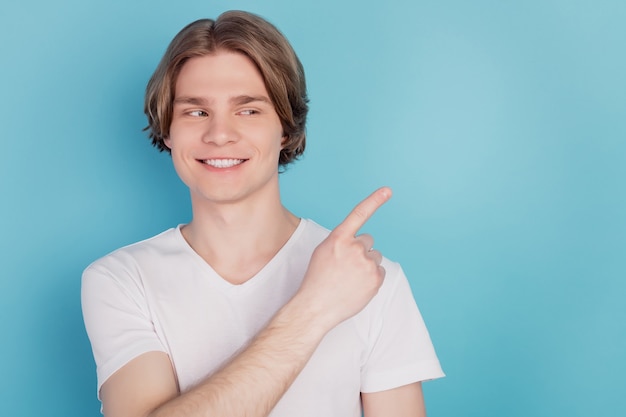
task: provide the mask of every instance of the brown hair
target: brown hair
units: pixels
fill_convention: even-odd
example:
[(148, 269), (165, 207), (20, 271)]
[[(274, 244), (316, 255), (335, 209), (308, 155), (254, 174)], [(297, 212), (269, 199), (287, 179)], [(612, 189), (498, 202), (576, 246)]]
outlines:
[(270, 98), (281, 121), (285, 138), (279, 159), (279, 165), (284, 166), (294, 161), (305, 151), (305, 126), (308, 109), (305, 77), (302, 65), (288, 41), (276, 27), (259, 16), (244, 11), (229, 11), (219, 16), (216, 20), (206, 19), (197, 20), (184, 28), (174, 37), (149, 82), (146, 89), (144, 111), (148, 119), (147, 128), (152, 144), (161, 151), (170, 151), (163, 141), (168, 137), (171, 124), (176, 81), (182, 67), (189, 58), (209, 55), (220, 49), (241, 53), (248, 57), (259, 69)]

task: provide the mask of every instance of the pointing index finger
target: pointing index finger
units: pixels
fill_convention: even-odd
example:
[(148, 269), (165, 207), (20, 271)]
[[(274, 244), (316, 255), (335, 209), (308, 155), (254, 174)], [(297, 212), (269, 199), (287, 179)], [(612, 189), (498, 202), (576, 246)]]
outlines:
[(360, 229), (374, 213), (379, 208), (387, 201), (389, 200), (392, 194), (390, 187), (381, 187), (374, 192), (358, 204), (355, 207), (345, 219), (334, 230), (335, 233), (349, 235), (354, 237)]

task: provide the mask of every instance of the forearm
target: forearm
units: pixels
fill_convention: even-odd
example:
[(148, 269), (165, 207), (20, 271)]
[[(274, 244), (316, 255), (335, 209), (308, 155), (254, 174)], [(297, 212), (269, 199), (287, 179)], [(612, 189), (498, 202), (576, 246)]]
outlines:
[[(382, 188), (360, 203), (346, 218), (314, 251), (298, 293), (274, 317), (268, 326), (262, 330), (247, 348), (235, 356), (228, 364), (191, 390), (179, 396), (176, 387), (176, 378), (168, 360), (158, 353), (153, 360), (146, 354), (132, 361), (105, 382), (101, 390), (106, 417), (213, 417), (218, 416), (241, 417), (258, 417), (267, 416), (303, 369), (326, 334), (338, 324), (358, 313), (375, 296), (383, 282), (385, 271), (381, 265), (382, 255), (373, 248), (373, 239), (368, 235), (355, 236), (358, 230), (377, 208), (390, 197), (390, 190)], [(145, 378), (158, 365), (165, 380)], [(151, 381), (157, 382), (153, 388), (143, 388)], [(106, 413), (109, 406), (116, 411)], [(136, 398), (142, 395), (147, 398), (143, 400)]]
[(249, 346), (224, 367), (195, 388), (168, 402), (152, 412), (149, 417), (205, 417), (212, 416), (246, 417), (267, 416), (304, 367), (330, 327), (321, 323), (317, 317), (304, 310), (300, 305), (292, 300), (279, 312), (265, 329), (253, 340)]

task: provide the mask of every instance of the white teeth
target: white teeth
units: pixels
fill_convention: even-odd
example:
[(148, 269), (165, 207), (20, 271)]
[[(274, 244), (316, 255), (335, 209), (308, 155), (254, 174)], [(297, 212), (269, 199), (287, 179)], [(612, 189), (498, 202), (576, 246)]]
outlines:
[(208, 159), (203, 161), (205, 164), (218, 168), (227, 168), (235, 166), (240, 164), (245, 161), (242, 159)]

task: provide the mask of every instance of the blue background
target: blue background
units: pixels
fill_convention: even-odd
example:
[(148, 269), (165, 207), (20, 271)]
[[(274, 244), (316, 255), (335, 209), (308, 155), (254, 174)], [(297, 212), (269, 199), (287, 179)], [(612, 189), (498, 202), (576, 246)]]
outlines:
[(3, 150), (0, 166), (1, 340), (0, 416), (98, 416), (94, 365), (82, 322), (79, 297), (81, 272), (90, 262), (112, 250), (189, 220), (188, 194), (170, 166), (169, 156), (154, 151), (141, 130), (145, 124), (142, 108), (144, 86), (170, 39), (188, 22), (236, 7), (256, 12), (272, 20), (291, 40), (307, 70), (311, 106), (308, 149), (305, 158), (281, 176), (284, 202), (295, 213), (333, 228), (357, 201), (379, 185), (392, 185), (396, 195), (364, 228), (377, 238), (377, 247), (404, 266), (448, 377), (425, 384), (429, 416), (626, 416), (626, 306), (626, 2), (614, 0), (472, 1), (263, 1), (81, 1), (77, 0), (4, 2), (0, 7), (0, 113)]

